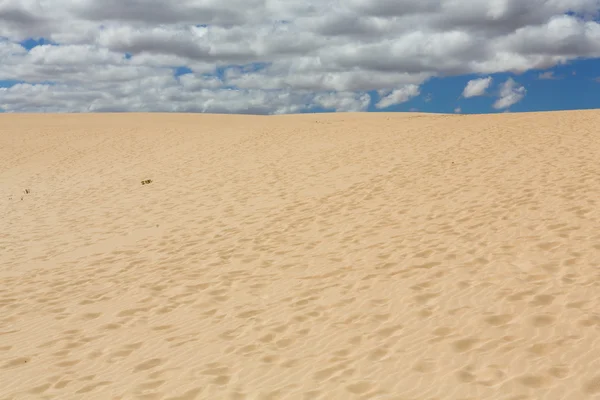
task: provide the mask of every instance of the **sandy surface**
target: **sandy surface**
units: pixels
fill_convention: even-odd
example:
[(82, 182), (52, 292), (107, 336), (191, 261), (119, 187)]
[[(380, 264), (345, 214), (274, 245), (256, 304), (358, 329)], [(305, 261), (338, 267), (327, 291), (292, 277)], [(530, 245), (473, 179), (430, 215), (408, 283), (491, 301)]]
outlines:
[(600, 399), (600, 111), (569, 112), (470, 116), (410, 114), (341, 114), (267, 117), (147, 114), (95, 115), (0, 115), (0, 399), (401, 399), (405, 400), (462, 399)]

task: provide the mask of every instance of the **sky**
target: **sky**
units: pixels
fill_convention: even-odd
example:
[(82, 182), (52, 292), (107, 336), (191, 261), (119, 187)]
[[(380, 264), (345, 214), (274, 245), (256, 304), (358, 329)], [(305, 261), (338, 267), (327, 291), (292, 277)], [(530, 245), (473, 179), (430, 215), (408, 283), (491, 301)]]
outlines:
[(407, 111), (468, 114), (600, 108), (600, 0), (192, 0), (0, 0), (0, 112), (185, 112), (271, 114), (362, 111), (379, 112)]

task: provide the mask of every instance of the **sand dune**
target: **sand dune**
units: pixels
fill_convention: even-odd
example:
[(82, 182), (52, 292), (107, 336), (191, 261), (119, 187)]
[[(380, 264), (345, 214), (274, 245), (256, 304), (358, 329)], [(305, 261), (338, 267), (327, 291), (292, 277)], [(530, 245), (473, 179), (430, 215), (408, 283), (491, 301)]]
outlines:
[(263, 117), (253, 116), (150, 114), (56, 115), (0, 115), (0, 399), (401, 399), (405, 400), (462, 399), (600, 399), (600, 111), (465, 116), (414, 114), (337, 114)]

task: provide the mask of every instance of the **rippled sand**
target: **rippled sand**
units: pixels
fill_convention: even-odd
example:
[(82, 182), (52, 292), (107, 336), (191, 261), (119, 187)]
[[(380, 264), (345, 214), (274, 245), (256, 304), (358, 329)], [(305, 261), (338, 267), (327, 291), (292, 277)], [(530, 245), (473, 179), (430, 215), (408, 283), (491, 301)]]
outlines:
[(0, 115), (0, 399), (332, 399), (475, 400), (600, 399), (600, 111), (471, 116), (412, 114), (336, 114), (269, 117), (155, 114), (58, 115)]

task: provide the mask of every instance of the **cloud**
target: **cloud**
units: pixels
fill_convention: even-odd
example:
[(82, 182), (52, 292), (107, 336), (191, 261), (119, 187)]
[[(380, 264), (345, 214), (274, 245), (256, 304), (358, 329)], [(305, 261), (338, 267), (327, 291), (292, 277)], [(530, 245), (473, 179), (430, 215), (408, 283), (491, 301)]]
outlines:
[(555, 76), (553, 71), (547, 71), (542, 73), (541, 72), (538, 76), (538, 79), (543, 80), (554, 80), (559, 78)]
[(477, 96), (481, 96), (485, 94), (485, 90), (489, 87), (492, 81), (492, 77), (486, 77), (488, 78), (483, 78), (471, 80), (468, 82), (462, 93), (462, 97), (468, 98)]
[(493, 105), (494, 109), (504, 109), (509, 107), (517, 103), (522, 100), (526, 93), (526, 89), (522, 86), (521, 86), (511, 78), (508, 78), (500, 87), (499, 97)]
[(454, 113), (461, 113), (461, 111), (462, 111), (460, 107), (456, 107), (454, 110)]
[(185, 112), (271, 114), (297, 113), (303, 111), (305, 104), (316, 105), (324, 101), (326, 105), (344, 108), (344, 111), (361, 111), (360, 106), (365, 103), (365, 98), (352, 100), (350, 95), (332, 95), (330, 99), (315, 98), (315, 94), (304, 92), (248, 90), (240, 90), (205, 88), (198, 86), (192, 91), (177, 83), (174, 78), (161, 78), (149, 77), (135, 85), (127, 84), (113, 86), (109, 84), (97, 85), (88, 89), (76, 91), (68, 85), (32, 84), (18, 84), (8, 88), (0, 88), (0, 107), (6, 111), (19, 112), (119, 112), (124, 111)]
[(224, 25), (228, 26), (242, 24), (248, 21), (248, 15), (259, 10), (264, 3), (260, 0), (228, 0), (226, 5), (221, 1), (208, 0), (204, 1), (189, 1), (167, 2), (159, 0), (104, 0), (100, 3), (96, 0), (83, 0), (76, 3), (72, 10), (73, 14), (83, 19), (95, 21), (119, 21), (129, 23), (156, 24), (179, 24), (184, 23)]
[(389, 107), (398, 104), (403, 103), (414, 97), (420, 95), (420, 90), (418, 85), (410, 84), (400, 89), (396, 89), (388, 93), (387, 91), (380, 91), (379, 95), (383, 97), (379, 101), (375, 106), (376, 108), (381, 109)]
[(343, 92), (333, 92), (335, 93), (317, 94), (312, 100), (315, 104), (327, 110), (348, 111), (365, 111), (369, 105), (371, 100), (370, 96), (367, 94), (363, 94), (357, 95), (353, 93)]
[[(113, 101), (122, 109), (167, 109), (228, 110), (220, 101), (238, 96), (229, 111), (251, 110), (276, 114), (284, 110), (308, 110), (328, 106), (340, 111), (362, 109), (370, 91), (387, 91), (375, 106), (385, 108), (416, 96), (406, 92), (406, 87), (419, 87), (430, 78), (469, 74), (519, 73), (533, 69), (548, 69), (575, 59), (600, 57), (600, 25), (594, 18), (600, 7), (598, 0), (424, 0), (350, 0), (343, 2), (328, 0), (185, 0), (174, 2), (150, 0), (1, 0), (0, 8), (0, 80), (13, 80), (32, 85), (0, 92), (0, 102), (5, 110), (44, 109), (47, 99), (53, 99), (54, 108), (85, 110)], [(18, 43), (29, 37), (42, 37), (58, 45), (39, 46), (28, 51)], [(174, 68), (182, 66), (190, 68), (194, 74), (180, 79), (173, 76)], [(27, 91), (39, 99), (29, 102), (18, 94)], [(154, 87), (152, 79), (164, 86)], [(170, 104), (159, 105), (167, 97)]]

